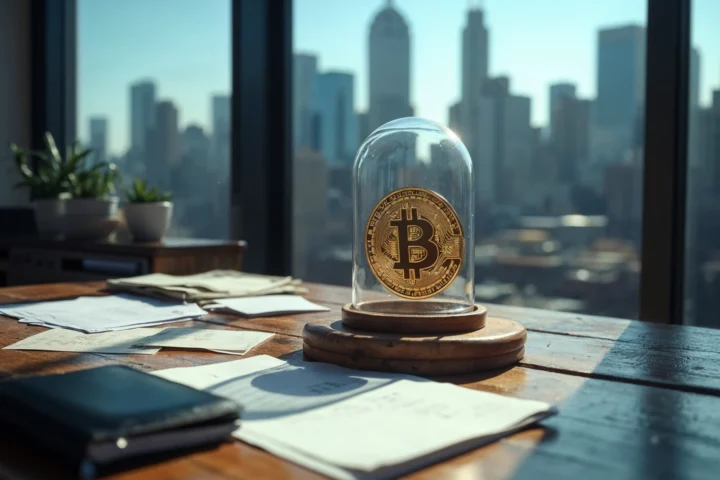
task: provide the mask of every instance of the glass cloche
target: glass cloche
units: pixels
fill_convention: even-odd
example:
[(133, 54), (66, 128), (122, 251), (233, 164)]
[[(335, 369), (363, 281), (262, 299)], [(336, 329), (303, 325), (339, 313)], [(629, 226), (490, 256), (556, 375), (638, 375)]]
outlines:
[(392, 121), (378, 128), (364, 141), (357, 154), (353, 167), (354, 203), (353, 288), (352, 304), (355, 309), (371, 313), (435, 315), (464, 313), (472, 310), (474, 303), (474, 191), (473, 168), (468, 151), (460, 140), (451, 130), (431, 120), (409, 117)]

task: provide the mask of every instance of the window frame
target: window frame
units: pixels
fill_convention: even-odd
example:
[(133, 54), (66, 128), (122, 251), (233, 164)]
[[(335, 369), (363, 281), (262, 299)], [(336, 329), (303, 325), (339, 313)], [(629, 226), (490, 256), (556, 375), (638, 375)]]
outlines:
[[(281, 275), (290, 275), (292, 244), (292, 18), (293, 0), (236, 0), (231, 3), (232, 34), (231, 173), (230, 225), (232, 237), (247, 239), (250, 249), (244, 263), (247, 271)], [(647, 31), (644, 157), (653, 159), (643, 163), (641, 267), (639, 304), (641, 320), (668, 323), (683, 323), (685, 247), (689, 60), (692, 1), (648, 0)], [(50, 130), (59, 138), (74, 138), (76, 123), (76, 1), (32, 0), (33, 103), (32, 114), (33, 143), (38, 145), (44, 131)]]

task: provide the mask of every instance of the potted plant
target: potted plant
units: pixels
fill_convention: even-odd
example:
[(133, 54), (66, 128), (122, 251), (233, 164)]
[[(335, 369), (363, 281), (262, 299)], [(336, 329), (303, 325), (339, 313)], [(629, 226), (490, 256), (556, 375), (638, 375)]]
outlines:
[(65, 159), (60, 155), (53, 137), (48, 131), (43, 138), (47, 150), (42, 152), (19, 148), (16, 144), (11, 146), (14, 162), (21, 177), (21, 181), (16, 184), (16, 188), (25, 187), (29, 189), (30, 199), (33, 205), (38, 233), (42, 235), (53, 235), (64, 233), (64, 218), (67, 200), (71, 195), (71, 182), (75, 172), (86, 157), (92, 152), (88, 149), (80, 150), (77, 141), (68, 147)]
[(172, 195), (168, 192), (161, 192), (157, 187), (149, 188), (146, 180), (135, 179), (126, 194), (128, 204), (124, 208), (125, 217), (128, 228), (135, 241), (143, 241), (148, 242), (161, 240), (169, 226), (173, 210)]

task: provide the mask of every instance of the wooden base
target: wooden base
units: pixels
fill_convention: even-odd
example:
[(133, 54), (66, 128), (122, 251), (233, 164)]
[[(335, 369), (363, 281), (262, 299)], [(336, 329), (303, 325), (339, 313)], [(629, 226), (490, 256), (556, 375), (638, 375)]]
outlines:
[[(484, 327), (487, 314), (486, 308), (481, 305), (474, 305), (469, 311), (454, 314), (398, 313), (391, 315), (377, 311), (356, 309), (351, 303), (342, 307), (342, 323), (349, 328), (364, 331), (382, 332), (408, 334), (444, 334), (476, 331)], [(383, 311), (402, 311), (397, 308), (393, 308), (392, 302), (374, 302), (375, 308), (382, 309), (378, 305), (387, 305)], [(415, 305), (422, 305), (426, 302), (419, 302)]]
[(523, 358), (526, 332), (522, 325), (506, 319), (489, 317), (486, 322), (485, 328), (457, 335), (416, 335), (368, 332), (350, 328), (339, 321), (330, 325), (308, 323), (303, 332), (303, 351), (308, 358), (351, 368), (433, 376), (471, 373), (499, 368), (511, 365)]

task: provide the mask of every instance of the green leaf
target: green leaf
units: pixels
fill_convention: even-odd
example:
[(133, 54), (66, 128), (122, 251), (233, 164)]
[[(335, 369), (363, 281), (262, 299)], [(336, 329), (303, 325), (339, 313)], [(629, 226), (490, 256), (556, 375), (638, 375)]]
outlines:
[(62, 159), (59, 152), (53, 137), (50, 132), (46, 132), (44, 138), (45, 143), (52, 160), (58, 164), (62, 163)]

